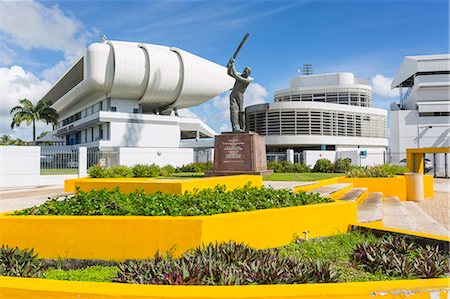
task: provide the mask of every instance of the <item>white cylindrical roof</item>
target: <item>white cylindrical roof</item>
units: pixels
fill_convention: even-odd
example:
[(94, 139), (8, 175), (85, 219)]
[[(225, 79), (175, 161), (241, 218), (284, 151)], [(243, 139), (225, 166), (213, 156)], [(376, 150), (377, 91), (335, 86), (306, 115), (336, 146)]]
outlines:
[(76, 63), (82, 63), (84, 67), (82, 80), (71, 84), (72, 68), (55, 84), (46, 96), (54, 101), (53, 106), (58, 112), (67, 109), (74, 104), (94, 94), (105, 94), (105, 96), (113, 98), (138, 100), (145, 108), (162, 111), (173, 108), (184, 108), (198, 105), (231, 88), (235, 80), (229, 76), (225, 67), (180, 49), (151, 44), (111, 41), (106, 43), (95, 43), (89, 46), (84, 56), (79, 59)]

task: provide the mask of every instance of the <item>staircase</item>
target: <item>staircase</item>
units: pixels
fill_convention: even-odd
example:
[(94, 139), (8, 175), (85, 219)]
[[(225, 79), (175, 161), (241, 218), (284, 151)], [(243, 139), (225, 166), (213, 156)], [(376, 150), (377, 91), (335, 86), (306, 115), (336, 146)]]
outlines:
[(396, 197), (389, 197), (383, 198), (382, 192), (368, 192), (366, 188), (353, 188), (353, 184), (349, 183), (334, 183), (336, 182), (325, 183), (317, 182), (265, 182), (265, 186), (270, 186), (277, 189), (284, 188), (288, 188), (296, 192), (301, 191), (305, 191), (309, 193), (318, 193), (322, 196), (330, 198), (339, 201), (356, 202), (358, 206), (358, 223), (381, 221), (384, 227), (391, 228), (414, 231), (431, 234), (445, 236), (450, 236), (449, 231), (430, 216), (417, 205), (417, 203), (409, 201), (401, 201)]
[(388, 227), (414, 231), (431, 234), (445, 236), (450, 236), (449, 231), (430, 216), (418, 206), (415, 202), (407, 201), (401, 201), (396, 197), (386, 197), (383, 202), (383, 226)]

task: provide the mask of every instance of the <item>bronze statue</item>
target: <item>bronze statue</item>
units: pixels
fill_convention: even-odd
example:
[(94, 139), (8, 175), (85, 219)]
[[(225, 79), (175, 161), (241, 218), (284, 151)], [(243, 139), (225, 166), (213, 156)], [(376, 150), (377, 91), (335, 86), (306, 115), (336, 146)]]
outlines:
[(248, 33), (247, 33), (234, 54), (227, 64), (228, 74), (236, 80), (230, 95), (230, 116), (232, 127), (233, 132), (241, 132), (245, 131), (245, 123), (244, 100), (244, 93), (249, 84), (254, 80), (249, 77), (252, 70), (248, 67), (245, 67), (241, 75), (236, 70), (234, 62), (236, 57), (249, 35)]

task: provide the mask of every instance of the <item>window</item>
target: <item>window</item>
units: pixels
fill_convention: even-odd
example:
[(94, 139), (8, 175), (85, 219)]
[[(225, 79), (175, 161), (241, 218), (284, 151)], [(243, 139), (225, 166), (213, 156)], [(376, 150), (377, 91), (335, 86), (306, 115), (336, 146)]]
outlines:
[(443, 111), (439, 112), (419, 112), (419, 117), (425, 117), (442, 116), (450, 116), (450, 112), (446, 111)]
[(133, 113), (137, 114), (138, 112), (139, 114), (139, 108), (133, 108)]
[(115, 106), (111, 106), (111, 112), (117, 112), (117, 107)]

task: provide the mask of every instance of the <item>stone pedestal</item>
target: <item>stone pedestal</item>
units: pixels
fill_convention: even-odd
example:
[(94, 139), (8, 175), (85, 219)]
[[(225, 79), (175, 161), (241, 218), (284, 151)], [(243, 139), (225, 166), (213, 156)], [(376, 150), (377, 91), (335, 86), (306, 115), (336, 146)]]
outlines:
[(214, 164), (213, 171), (207, 172), (205, 176), (218, 176), (242, 174), (266, 175), (274, 172), (270, 170), (267, 170), (266, 155), (266, 151), (264, 137), (254, 132), (244, 132), (240, 133), (236, 132), (225, 132), (215, 137), (214, 152)]

